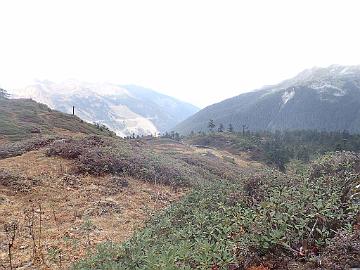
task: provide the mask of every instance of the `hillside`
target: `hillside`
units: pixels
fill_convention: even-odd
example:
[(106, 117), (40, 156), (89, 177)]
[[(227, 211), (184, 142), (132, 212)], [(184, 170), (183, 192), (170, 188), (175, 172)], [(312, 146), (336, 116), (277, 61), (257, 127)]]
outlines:
[(46, 104), (51, 108), (67, 113), (72, 113), (72, 106), (75, 106), (76, 115), (85, 121), (92, 123), (96, 122), (105, 125), (120, 136), (128, 136), (134, 133), (138, 135), (148, 135), (166, 131), (199, 110), (192, 105), (143, 87), (132, 85), (121, 86), (108, 83), (91, 83), (81, 82), (74, 80), (69, 80), (61, 83), (55, 83), (48, 81), (38, 81), (34, 84), (22, 89), (12, 90), (12, 94), (16, 97), (31, 98), (39, 102)]
[[(234, 181), (253, 166), (249, 162), (243, 161), (244, 169), (223, 158), (231, 153), (223, 153), (219, 156), (207, 151), (202, 151), (175, 141), (163, 139), (141, 140), (125, 140), (115, 137), (86, 136), (88, 137), (60, 138), (38, 149), (23, 153), (19, 156), (0, 159), (0, 225), (10, 225), (16, 220), (19, 227), (13, 249), (13, 265), (30, 269), (69, 269), (70, 265), (91, 252), (95, 252), (98, 244), (105, 243), (109, 240), (120, 243), (130, 239), (136, 231), (140, 231), (158, 211), (169, 206), (187, 194), (190, 189), (202, 183), (209, 183), (220, 178)], [(7, 253), (6, 232), (2, 230), (0, 234), (0, 267), (8, 268), (9, 262)], [(28, 222), (32, 222), (31, 228), (35, 231), (35, 248), (32, 243)], [(4, 145), (11, 152), (12, 144)], [(41, 217), (42, 225), (38, 224)]]
[(10, 100), (1, 96), (3, 120), (0, 127), (6, 134), (0, 146), (0, 226), (0, 269), (71, 269), (78, 270), (101, 269), (205, 269), (225, 270), (316, 269), (347, 269), (360, 266), (359, 151), (360, 136), (342, 132), (321, 132), (311, 131), (276, 133), (214, 133), (189, 136), (180, 141), (164, 138), (123, 139), (109, 134), (73, 116), (54, 111), (43, 105), (30, 100)]
[[(182, 172), (186, 168), (190, 169), (191, 181), (184, 181), (190, 190), (180, 200), (153, 217), (142, 230), (136, 232), (130, 240), (120, 244), (109, 241), (98, 246), (97, 250), (87, 258), (76, 263), (73, 269), (79, 270), (96, 269), (196, 269), (236, 270), (305, 269), (355, 269), (360, 266), (359, 179), (359, 155), (351, 152), (328, 153), (308, 163), (293, 164), (286, 174), (268, 168), (258, 163), (249, 162), (247, 152), (236, 148), (235, 142), (224, 149), (220, 144), (232, 138), (220, 135), (216, 138), (210, 137), (202, 139), (215, 140), (216, 149), (211, 146), (192, 146), (161, 139), (149, 140), (149, 145), (159, 153), (169, 154), (168, 158), (176, 159), (182, 169), (175, 171)], [(160, 164), (172, 167), (170, 159), (165, 163), (158, 159)], [(247, 140), (239, 138), (238, 144)], [(239, 152), (233, 155), (228, 151)], [(193, 142), (199, 142), (198, 138)]]
[(0, 96), (0, 140), (14, 141), (29, 138), (40, 137), (46, 135), (53, 135), (69, 133), (74, 134), (74, 133), (106, 135), (106, 134), (110, 135), (110, 132), (100, 130), (93, 125), (87, 123), (75, 116), (59, 112), (51, 109), (47, 106), (28, 99), (9, 99), (3, 96)]
[[(286, 174), (267, 166), (261, 160), (255, 161), (252, 154), (269, 153), (277, 157), (280, 152), (263, 147), (264, 141), (272, 144), (277, 135), (266, 134), (262, 135), (221, 134), (197, 135), (180, 142), (164, 138), (122, 139), (118, 137), (98, 136), (72, 136), (68, 133), (44, 145), (29, 148), (18, 155), (0, 156), (0, 223), (4, 228), (0, 233), (0, 267), (9, 268), (10, 263), (8, 249), (11, 236), (15, 235), (11, 251), (13, 268), (38, 269), (225, 269), (267, 270), (274, 269), (316, 269), (320, 264), (326, 269), (346, 269), (360, 265), (359, 228), (359, 155), (351, 152), (340, 152), (328, 154), (308, 163), (288, 163)], [(347, 136), (349, 144), (357, 148), (359, 137), (346, 134), (335, 136), (331, 134), (294, 134), (286, 140), (285, 148), (319, 144), (319, 149), (328, 145), (330, 151), (343, 136)], [(17, 152), (17, 144), (3, 144), (0, 152)]]
[(175, 127), (175, 130), (182, 134), (188, 134), (192, 131), (207, 131), (209, 119), (213, 119), (216, 125), (222, 124), (226, 127), (231, 123), (236, 131), (241, 131), (244, 124), (252, 131), (263, 130), (287, 130), (314, 129), (328, 131), (338, 131), (347, 130), (351, 132), (360, 132), (360, 66), (338, 66), (334, 65), (327, 68), (315, 68), (303, 71), (295, 77), (273, 86), (269, 86), (228, 99), (216, 104), (209, 106), (190, 117)]

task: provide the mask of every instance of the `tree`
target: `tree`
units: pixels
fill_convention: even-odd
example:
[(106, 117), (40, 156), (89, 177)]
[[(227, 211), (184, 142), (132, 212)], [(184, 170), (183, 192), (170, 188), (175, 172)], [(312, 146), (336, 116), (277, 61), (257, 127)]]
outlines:
[(213, 132), (213, 130), (216, 126), (213, 120), (211, 119), (210, 118), (208, 125), (208, 129), (209, 127), (210, 132)]
[(297, 159), (300, 160), (304, 162), (309, 162), (310, 158), (309, 149), (306, 147), (304, 146), (300, 148), (297, 154)]
[(269, 141), (264, 145), (265, 157), (266, 161), (276, 166), (280, 171), (285, 172), (285, 167), (286, 163), (288, 163), (290, 159), (290, 153), (283, 143), (282, 144), (281, 140), (275, 138)]
[(223, 132), (224, 131), (224, 127), (222, 123), (221, 122), (218, 128), (218, 132)]
[(0, 88), (0, 98), (7, 98), (9, 96), (6, 90)]
[(180, 141), (181, 137), (180, 139), (180, 134), (176, 132), (175, 131), (174, 138), (176, 141)]
[(233, 125), (230, 123), (228, 127), (228, 132), (231, 132), (231, 134), (234, 130)]

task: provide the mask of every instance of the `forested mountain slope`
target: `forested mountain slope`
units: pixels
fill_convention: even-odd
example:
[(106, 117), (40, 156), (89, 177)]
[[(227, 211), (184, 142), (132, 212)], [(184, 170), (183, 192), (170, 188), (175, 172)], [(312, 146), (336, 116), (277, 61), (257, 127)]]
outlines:
[(259, 90), (242, 94), (207, 107), (176, 126), (175, 130), (183, 134), (208, 130), (209, 119), (213, 119), (216, 125), (222, 124), (226, 127), (231, 123), (235, 130), (241, 130), (244, 124), (250, 131), (265, 130), (279, 130), (312, 129), (331, 131), (347, 130), (351, 132), (360, 132), (360, 66), (340, 66), (334, 65), (327, 68), (315, 68), (303, 71), (295, 77), (273, 86), (266, 86)]

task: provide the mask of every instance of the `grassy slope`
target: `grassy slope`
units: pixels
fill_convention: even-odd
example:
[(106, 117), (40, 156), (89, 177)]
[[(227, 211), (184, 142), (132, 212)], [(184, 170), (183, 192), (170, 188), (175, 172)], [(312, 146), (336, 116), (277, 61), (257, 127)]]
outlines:
[(84, 122), (77, 117), (49, 109), (47, 106), (28, 99), (6, 99), (0, 97), (0, 140), (5, 139), (11, 141), (15, 141), (38, 136), (38, 134), (33, 132), (39, 130), (44, 135), (51, 135), (65, 132), (91, 134), (105, 134), (104, 132), (97, 130), (94, 126)]
[[(1, 148), (0, 152), (0, 213), (0, 223), (8, 223), (14, 220), (19, 220), (21, 228), (14, 249), (16, 266), (21, 266), (32, 259), (27, 230), (24, 209), (31, 209), (30, 198), (36, 207), (41, 203), (44, 213), (42, 240), (44, 244), (37, 248), (44, 256), (44, 263), (36, 262), (28, 269), (45, 269), (45, 263), (53, 269), (60, 269), (59, 253), (61, 249), (62, 267), (67, 267), (69, 263), (84, 256), (86, 252), (92, 251), (96, 244), (110, 239), (120, 242), (129, 239), (136, 228), (142, 227), (145, 221), (156, 211), (181, 197), (190, 188), (223, 179), (234, 181), (250, 168), (239, 168), (230, 158), (226, 159), (208, 152), (199, 152), (194, 148), (171, 140), (153, 139), (149, 141), (143, 140), (133, 140), (96, 136), (80, 136), (51, 142), (37, 150), (26, 153), (20, 151), (20, 155), (8, 155), (1, 159)], [(9, 267), (5, 249), (1, 249), (0, 255), (4, 268)], [(90, 245), (87, 240), (87, 220), (97, 227), (90, 230)], [(8, 153), (17, 152), (16, 144), (10, 143), (8, 149)], [(7, 236), (1, 230), (0, 242)]]
[[(239, 173), (237, 177), (225, 180), (219, 175), (207, 182), (207, 175), (203, 175), (205, 181), (196, 181), (197, 185), (190, 184), (194, 189), (186, 197), (149, 222), (145, 229), (139, 232), (129, 241), (122, 245), (110, 243), (99, 246), (98, 252), (75, 265), (73, 269), (242, 269), (262, 265), (270, 269), (290, 269), (290, 264), (298, 269), (317, 269), (321, 260), (325, 268), (358, 266), (360, 253), (358, 224), (359, 206), (357, 199), (353, 197), (356, 187), (359, 183), (359, 157), (350, 153), (338, 153), (334, 155), (326, 155), (309, 166), (296, 167), (296, 173), (291, 170), (286, 175), (266, 168), (255, 174), (250, 170)], [(184, 159), (175, 151), (170, 154), (172, 159)], [(219, 170), (224, 165), (217, 160)], [(193, 155), (188, 164), (193, 164)], [(343, 247), (350, 247), (345, 253)], [(196, 163), (196, 168), (200, 168), (200, 163)], [(194, 173), (194, 178), (200, 176)]]
[[(74, 167), (69, 173), (73, 175), (89, 175), (96, 178), (114, 175), (118, 177), (132, 177), (156, 185), (160, 183), (172, 186), (175, 190), (179, 187), (186, 186), (193, 190), (180, 202), (175, 204), (149, 222), (145, 229), (140, 231), (129, 241), (123, 244), (106, 244), (99, 246), (99, 251), (85, 260), (75, 265), (74, 269), (239, 269), (253, 265), (265, 264), (270, 268), (285, 269), (289, 261), (306, 261), (317, 260), (319, 251), (322, 256), (326, 256), (330, 241), (341, 233), (345, 234), (346, 247), (354, 244), (353, 233), (357, 226), (355, 217), (359, 210), (351, 197), (356, 182), (359, 178), (359, 170), (354, 164), (359, 162), (358, 158), (349, 153), (339, 157), (327, 157), (300, 173), (287, 175), (263, 168), (243, 168), (231, 158), (218, 156), (210, 152), (198, 152), (191, 147), (180, 143), (166, 144), (161, 140), (146, 142), (134, 140), (128, 141), (118, 139), (90, 137), (86, 139), (72, 139), (50, 145), (49, 155), (71, 159)], [(28, 103), (21, 106), (12, 105), (0, 115), (6, 117), (3, 125), (9, 134), (5, 136), (12, 140), (32, 136), (29, 127), (39, 127), (45, 135), (56, 132), (53, 127), (77, 132), (84, 128), (83, 133), (92, 133), (92, 126), (87, 124), (83, 127), (76, 126), (82, 122), (73, 117), (61, 114), (57, 116), (42, 105), (29, 101), (16, 101)], [(349, 252), (338, 256), (348, 256), (340, 262), (349, 265), (359, 258)], [(251, 143), (246, 140), (239, 145), (248, 144), (252, 148)], [(228, 150), (225, 139), (225, 144), (218, 147)], [(305, 268), (309, 269), (317, 267), (315, 263)], [(4, 104), (8, 106), (12, 101), (6, 100)], [(356, 245), (351, 249), (358, 251)], [(10, 133), (17, 129), (19, 133)]]

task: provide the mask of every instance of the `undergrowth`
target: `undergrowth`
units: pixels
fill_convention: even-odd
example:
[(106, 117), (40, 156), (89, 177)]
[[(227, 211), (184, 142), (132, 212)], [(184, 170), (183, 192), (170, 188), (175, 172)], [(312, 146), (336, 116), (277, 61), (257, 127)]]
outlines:
[[(74, 266), (73, 270), (94, 269), (242, 269), (256, 265), (268, 265), (273, 269), (285, 269), (290, 261), (302, 264), (307, 263), (306, 270), (322, 266), (334, 269), (358, 266), (360, 259), (360, 250), (357, 242), (359, 211), (359, 170), (357, 166), (360, 160), (358, 156), (348, 152), (325, 156), (297, 174), (286, 175), (270, 171), (244, 178), (237, 182), (231, 181), (215, 181), (195, 189), (181, 201), (175, 204), (149, 222), (145, 228), (124, 244), (107, 243), (99, 246), (98, 251)], [(327, 254), (336, 244), (340, 247), (352, 247), (351, 251), (345, 249), (337, 251), (340, 259), (336, 261)], [(323, 169), (331, 166), (331, 170)], [(344, 236), (339, 239), (340, 233)]]
[(52, 136), (44, 136), (46, 137), (39, 138), (35, 138), (6, 144), (0, 145), (0, 159), (2, 159), (12, 157), (19, 156), (29, 151), (37, 150), (42, 147), (44, 147), (48, 145), (57, 139), (56, 137)]
[(76, 161), (77, 173), (88, 173), (97, 176), (107, 174), (113, 174), (123, 176), (130, 176), (149, 182), (174, 186), (192, 186), (200, 184), (204, 182), (218, 179), (219, 177), (231, 180), (236, 180), (239, 175), (244, 171), (231, 163), (215, 161), (210, 158), (206, 157), (183, 154), (174, 155), (170, 154), (162, 154), (154, 152), (143, 143), (139, 142), (131, 142), (117, 138), (111, 138), (95, 136), (90, 136), (83, 139), (72, 139), (57, 141), (50, 146), (47, 151), (47, 156), (59, 156), (68, 159), (72, 159)]

